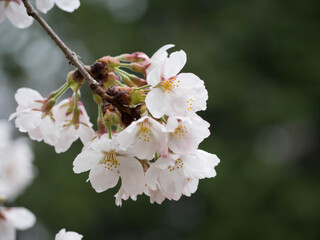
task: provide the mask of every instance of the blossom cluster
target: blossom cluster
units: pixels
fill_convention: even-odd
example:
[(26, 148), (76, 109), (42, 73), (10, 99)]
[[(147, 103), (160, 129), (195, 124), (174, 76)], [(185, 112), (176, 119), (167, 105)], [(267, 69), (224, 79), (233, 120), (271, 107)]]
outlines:
[[(180, 73), (186, 62), (186, 54), (182, 50), (174, 52), (169, 55), (167, 51), (174, 46), (170, 44), (162, 47), (150, 59), (146, 54), (139, 52), (112, 57), (108, 56), (101, 58), (91, 66), (87, 68), (92, 77), (97, 81), (97, 85), (90, 85), (96, 102), (99, 107), (98, 119), (97, 123), (98, 129), (94, 131), (83, 104), (80, 100), (80, 89), (85, 81), (84, 77), (76, 70), (69, 73), (65, 84), (58, 90), (53, 92), (46, 98), (42, 97), (37, 91), (26, 88), (19, 89), (15, 96), (18, 106), (16, 112), (11, 115), (10, 119), (16, 118), (15, 123), (21, 132), (28, 132), (31, 139), (44, 142), (55, 147), (57, 153), (64, 152), (71, 146), (73, 142), (80, 138), (84, 146), (74, 161), (73, 168), (75, 173), (89, 172), (89, 181), (96, 192), (102, 192), (116, 186), (121, 178), (121, 187), (115, 196), (117, 205), (121, 206), (123, 200), (131, 199), (136, 200), (137, 196), (144, 193), (149, 196), (151, 202), (162, 203), (164, 199), (179, 200), (183, 195), (189, 196), (197, 190), (199, 180), (216, 176), (215, 167), (220, 161), (216, 155), (198, 149), (200, 143), (210, 135), (209, 124), (195, 113), (201, 110), (205, 110), (208, 94), (203, 81), (197, 76), (191, 73)], [(73, 90), (73, 98), (65, 99), (56, 104), (58, 99), (69, 87)]]
[[(21, 0), (0, 0), (0, 23), (7, 19), (17, 28), (26, 28), (30, 26), (33, 22), (33, 18), (28, 15), (24, 6)], [(36, 6), (41, 12), (46, 13), (56, 4), (59, 8), (63, 10), (68, 12), (72, 12), (80, 6), (80, 0), (35, 0)]]

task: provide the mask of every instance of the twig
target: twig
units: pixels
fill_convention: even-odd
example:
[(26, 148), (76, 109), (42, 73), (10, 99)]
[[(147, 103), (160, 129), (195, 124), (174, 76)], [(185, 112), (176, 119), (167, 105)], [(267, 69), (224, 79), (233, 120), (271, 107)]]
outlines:
[(39, 14), (30, 3), (28, 0), (22, 0), (23, 3), (26, 8), (27, 12), (27, 14), (35, 19), (42, 27), (52, 39), (65, 55), (65, 57), (69, 60), (70, 64), (71, 64), (77, 68), (81, 74), (85, 77), (89, 84), (91, 89), (96, 91), (95, 92), (95, 93), (100, 95), (103, 99), (113, 102), (113, 97), (105, 93), (101, 88), (98, 83), (89, 73), (86, 69), (82, 62), (79, 59), (78, 55), (67, 46), (53, 30), (48, 24)]

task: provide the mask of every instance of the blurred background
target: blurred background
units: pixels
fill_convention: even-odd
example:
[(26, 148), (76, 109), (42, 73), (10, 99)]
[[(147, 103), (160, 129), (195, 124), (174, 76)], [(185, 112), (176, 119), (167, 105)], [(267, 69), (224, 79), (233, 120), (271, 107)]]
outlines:
[[(37, 215), (37, 226), (18, 235), (18, 240), (50, 240), (62, 228), (79, 232), (88, 240), (99, 240), (226, 239), (320, 239), (320, 160), (320, 133), (319, 129), (320, 113), (320, 1), (238, 0), (163, 0), (159, 1), (143, 0), (81, 0), (81, 7), (71, 15), (56, 8), (44, 17), (66, 43), (81, 56), (84, 63), (90, 64), (102, 56), (143, 51), (150, 56), (159, 48), (168, 43), (176, 44), (175, 50), (184, 49), (189, 57), (183, 72), (193, 72), (204, 80), (209, 93), (208, 109), (198, 114), (210, 122), (212, 135), (201, 144), (201, 148), (217, 155), (221, 159), (216, 178), (201, 180), (197, 192), (191, 197), (184, 197), (178, 202), (166, 201), (160, 205), (149, 203), (147, 196), (139, 196), (137, 202), (126, 200), (121, 208), (115, 206), (113, 195), (117, 192), (116, 188), (97, 194), (86, 180), (88, 173), (77, 175), (72, 172), (72, 162), (83, 146), (77, 141), (68, 152), (57, 155), (53, 148), (42, 143), (33, 142), (37, 175), (33, 184), (12, 205), (26, 206)], [(44, 96), (64, 83), (67, 72), (73, 69), (56, 46), (36, 23), (26, 30), (16, 29), (7, 21), (0, 26), (0, 118), (7, 118), (15, 109), (14, 93), (18, 87), (29, 87), (37, 90)], [(83, 90), (82, 99), (91, 117), (93, 123), (97, 117), (96, 108), (89, 91)], [(16, 131), (17, 136), (24, 135)]]

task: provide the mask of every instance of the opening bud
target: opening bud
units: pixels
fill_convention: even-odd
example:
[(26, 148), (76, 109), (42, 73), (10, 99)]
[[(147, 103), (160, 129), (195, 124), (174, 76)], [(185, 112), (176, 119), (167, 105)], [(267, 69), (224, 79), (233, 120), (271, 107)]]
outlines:
[(104, 116), (104, 121), (107, 127), (109, 128), (114, 125), (118, 125), (119, 124), (121, 120), (119, 114), (116, 109), (113, 105), (107, 102), (103, 102), (101, 106), (102, 112)]
[(145, 53), (141, 52), (135, 52), (131, 54), (123, 54), (117, 57), (117, 59), (125, 61), (135, 62), (138, 63), (148, 61), (150, 60), (148, 56)]
[(119, 67), (120, 63), (120, 61), (115, 58), (114, 58), (110, 56), (106, 56), (101, 58), (97, 61), (102, 63), (105, 64), (104, 68), (105, 72), (114, 72), (117, 67)]

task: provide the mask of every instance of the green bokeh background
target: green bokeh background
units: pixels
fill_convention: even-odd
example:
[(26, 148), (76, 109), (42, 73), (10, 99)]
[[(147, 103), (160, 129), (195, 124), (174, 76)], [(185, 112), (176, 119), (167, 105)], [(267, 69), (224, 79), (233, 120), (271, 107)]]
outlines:
[[(126, 200), (121, 208), (115, 206), (113, 197), (119, 186), (98, 195), (87, 182), (88, 173), (77, 175), (72, 172), (72, 162), (83, 146), (77, 141), (68, 152), (57, 155), (53, 148), (42, 143), (33, 143), (35, 154), (35, 163), (38, 173), (32, 186), (13, 204), (25, 206), (36, 214), (38, 221), (37, 227), (19, 234), (19, 239), (53, 239), (55, 233), (63, 227), (83, 234), (85, 240), (107, 240), (218, 239), (320, 239), (320, 164), (319, 160), (320, 80), (320, 0), (303, 1), (299, 0), (204, 0), (118, 1), (133, 4), (128, 6), (121, 17), (106, 7), (105, 0), (86, 1), (82, 0), (80, 8), (71, 15), (56, 8), (44, 16), (60, 36), (81, 56), (84, 63), (90, 64), (104, 55), (118, 55), (126, 52), (143, 51), (150, 56), (160, 47), (168, 43), (174, 43), (177, 50), (184, 49), (188, 56), (188, 61), (183, 71), (195, 73), (204, 80), (209, 93), (208, 108), (199, 114), (209, 122), (212, 135), (201, 144), (202, 149), (217, 154), (221, 161), (217, 169), (217, 176), (213, 179), (201, 180), (197, 192), (191, 197), (184, 197), (178, 202), (166, 200), (162, 205), (150, 204), (147, 196), (139, 196), (137, 201)], [(5, 73), (6, 83), (1, 80), (1, 88), (16, 88), (26, 86), (39, 90), (44, 96), (54, 89), (49, 87), (61, 85), (71, 67), (67, 66), (68, 62), (35, 22), (31, 28), (24, 30), (15, 29), (7, 22), (0, 27), (30, 38), (20, 49), (27, 49), (31, 41), (39, 39), (46, 42), (58, 54), (57, 58), (64, 66), (54, 73), (46, 74), (51, 65), (26, 67), (18, 60), (20, 52), (4, 53), (6, 33), (0, 35), (1, 70)], [(93, 122), (97, 114), (89, 90), (83, 89), (82, 98)], [(41, 74), (42, 81), (38, 83), (27, 81), (26, 72)], [(43, 49), (39, 46), (34, 49), (28, 61), (35, 61)], [(144, 12), (134, 19), (125, 18), (128, 14), (145, 7)], [(50, 62), (51, 55), (47, 54), (45, 59)], [(14, 111), (13, 96), (7, 101), (11, 101)]]

